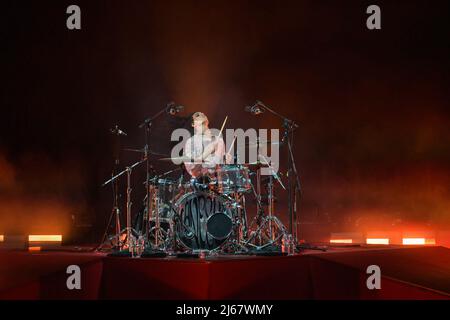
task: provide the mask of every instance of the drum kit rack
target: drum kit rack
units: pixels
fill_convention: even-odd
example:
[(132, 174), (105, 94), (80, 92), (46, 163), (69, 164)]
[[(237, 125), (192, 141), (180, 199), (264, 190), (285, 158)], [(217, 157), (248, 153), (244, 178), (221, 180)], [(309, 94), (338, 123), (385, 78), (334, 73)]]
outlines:
[[(301, 191), (299, 178), (293, 154), (293, 132), (298, 126), (295, 122), (282, 116), (258, 100), (255, 106), (282, 119), (284, 132), (282, 140), (279, 144), (286, 147), (288, 155), (288, 165), (286, 173), (287, 187), (281, 178), (264, 156), (258, 157), (257, 163), (241, 164), (222, 164), (216, 166), (214, 175), (185, 179), (182, 166), (161, 174), (156, 175), (150, 162), (150, 148), (149, 144), (152, 125), (156, 119), (168, 112), (169, 105), (150, 118), (146, 119), (139, 127), (145, 129), (145, 147), (138, 150), (143, 155), (141, 159), (119, 172), (120, 136), (127, 135), (116, 126), (111, 132), (115, 135), (114, 164), (111, 178), (104, 182), (102, 186), (112, 185), (113, 194), (113, 206), (107, 227), (97, 251), (110, 250), (110, 255), (140, 257), (189, 256), (199, 257), (223, 255), (284, 255), (297, 253), (299, 247), (297, 231), (297, 202)], [(135, 168), (145, 164), (146, 168), (146, 178), (144, 183), (146, 192), (142, 209), (132, 222), (132, 173)], [(287, 192), (289, 217), (289, 224), (287, 229), (275, 213), (274, 189), (276, 183)], [(121, 225), (121, 213), (119, 202), (118, 180), (126, 175), (126, 184), (125, 227)], [(272, 173), (267, 177), (267, 202), (263, 203), (261, 188), (261, 168), (268, 168)], [(247, 219), (246, 200), (250, 194), (256, 203), (256, 213), (250, 222)], [(191, 160), (181, 158), (161, 158), (160, 161)], [(179, 178), (173, 179), (168, 176), (181, 170)], [(114, 232), (111, 236), (107, 234), (114, 225)]]

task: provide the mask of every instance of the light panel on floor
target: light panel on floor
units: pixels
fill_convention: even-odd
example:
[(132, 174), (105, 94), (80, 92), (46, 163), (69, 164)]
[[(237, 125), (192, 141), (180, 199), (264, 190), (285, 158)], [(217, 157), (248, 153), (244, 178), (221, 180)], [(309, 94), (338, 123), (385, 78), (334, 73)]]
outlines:
[(62, 235), (29, 235), (28, 237), (28, 241), (31, 242), (62, 242)]
[(385, 245), (389, 245), (390, 241), (388, 238), (367, 238), (366, 240), (366, 244), (370, 244)]
[(331, 238), (330, 243), (343, 244), (352, 244), (353, 242), (353, 240), (351, 239), (332, 239)]
[(426, 243), (425, 238), (403, 238), (403, 242), (402, 240), (403, 245), (425, 245)]

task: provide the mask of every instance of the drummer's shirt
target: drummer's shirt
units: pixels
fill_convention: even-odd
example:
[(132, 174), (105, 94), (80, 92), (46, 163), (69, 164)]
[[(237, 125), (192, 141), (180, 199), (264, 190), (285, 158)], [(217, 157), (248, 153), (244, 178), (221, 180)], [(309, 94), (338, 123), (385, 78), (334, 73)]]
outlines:
[(212, 153), (205, 158), (203, 162), (196, 163), (192, 162), (185, 162), (186, 169), (191, 176), (196, 177), (207, 174), (214, 174), (217, 164), (222, 164), (225, 153), (225, 145), (223, 140), (221, 137), (197, 134), (195, 134), (187, 140), (183, 151), (183, 155), (189, 157), (193, 159), (201, 157), (203, 153), (205, 148), (215, 140), (213, 139), (218, 139), (217, 145)]

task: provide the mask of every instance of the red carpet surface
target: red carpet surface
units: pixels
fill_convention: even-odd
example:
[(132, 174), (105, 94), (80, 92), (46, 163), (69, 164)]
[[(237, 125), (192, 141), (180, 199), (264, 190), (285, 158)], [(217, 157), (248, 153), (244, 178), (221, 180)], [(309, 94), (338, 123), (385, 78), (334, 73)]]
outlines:
[[(161, 299), (185, 299), (189, 300), (206, 299), (361, 299), (450, 299), (450, 249), (441, 247), (418, 247), (398, 248), (384, 247), (380, 248), (330, 248), (329, 252), (309, 251), (289, 257), (222, 257), (202, 259), (159, 258), (145, 259), (108, 257), (101, 253), (62, 252), (57, 251), (36, 253), (13, 251), (0, 251), (0, 299)], [(367, 277), (366, 270), (368, 265), (379, 265), (382, 277), (380, 290), (368, 290), (366, 284)], [(81, 270), (81, 290), (69, 290), (65, 282), (69, 276), (66, 272), (68, 265), (79, 265)]]

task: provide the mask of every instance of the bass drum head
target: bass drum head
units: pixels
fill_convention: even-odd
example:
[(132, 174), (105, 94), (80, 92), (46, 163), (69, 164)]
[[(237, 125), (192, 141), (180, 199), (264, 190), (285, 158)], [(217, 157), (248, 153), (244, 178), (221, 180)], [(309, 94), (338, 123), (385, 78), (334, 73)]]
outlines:
[(222, 212), (217, 212), (208, 217), (207, 224), (207, 233), (213, 238), (217, 240), (221, 240), (225, 239), (229, 237), (231, 233), (233, 225), (232, 224), (232, 219), (226, 214)]
[[(227, 199), (219, 195), (208, 192), (191, 192), (181, 197), (175, 205), (175, 209), (177, 216), (175, 227), (175, 233), (178, 241), (188, 249), (195, 250), (213, 250), (218, 248), (226, 242), (231, 232), (232, 226), (233, 209), (227, 206)], [(208, 228), (211, 228), (210, 232), (208, 232)]]

